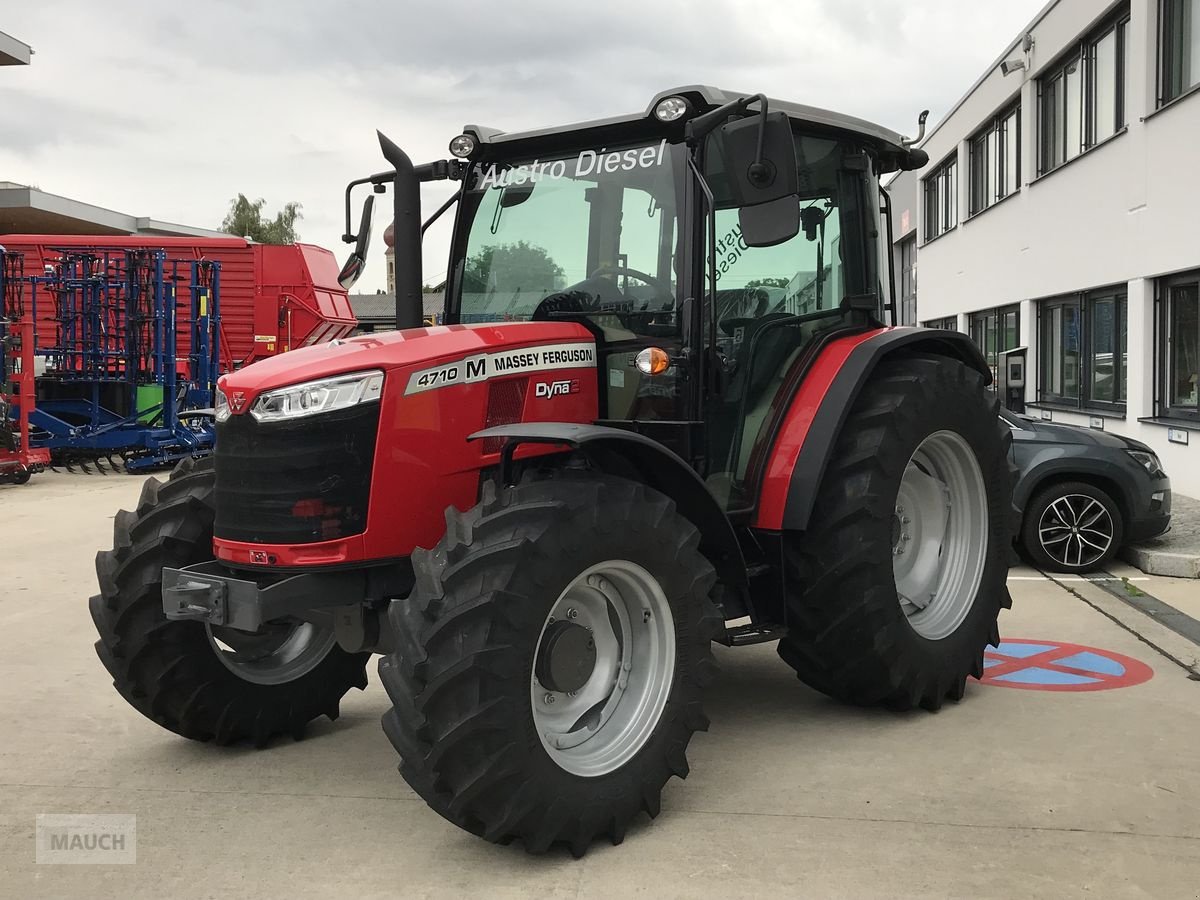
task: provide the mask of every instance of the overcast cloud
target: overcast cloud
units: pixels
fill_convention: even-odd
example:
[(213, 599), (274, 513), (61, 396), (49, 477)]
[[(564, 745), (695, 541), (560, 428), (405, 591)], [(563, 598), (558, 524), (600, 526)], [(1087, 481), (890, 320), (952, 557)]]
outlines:
[[(120, 211), (204, 227), (217, 227), (235, 193), (266, 197), (269, 210), (295, 199), (304, 206), (300, 235), (343, 256), (341, 199), (346, 181), (385, 168), (373, 131), (379, 127), (421, 161), (444, 157), (446, 144), (468, 121), (513, 131), (641, 110), (659, 89), (700, 82), (833, 108), (912, 134), (919, 110), (930, 107), (935, 120), (966, 91), (1042, 6), (1042, 0), (981, 3), (944, 0), (612, 0), (567, 3), (520, 0), (497, 3), (366, 0), (197, 0), (188, 4), (147, 0), (42, 0), (35, 4), (5, 4), (0, 30), (32, 45), (36, 54), (30, 67), (0, 69), (0, 181), (16, 181)], [(445, 270), (446, 233), (438, 228), (428, 235), (424, 271), (432, 280)], [(377, 240), (361, 291), (384, 287), (383, 241)], [(426, 187), (427, 211), (450, 194), (446, 184)]]

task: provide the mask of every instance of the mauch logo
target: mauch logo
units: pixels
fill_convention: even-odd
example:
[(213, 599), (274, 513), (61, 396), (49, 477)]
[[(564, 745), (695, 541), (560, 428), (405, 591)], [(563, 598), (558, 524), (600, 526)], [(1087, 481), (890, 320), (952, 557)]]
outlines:
[(580, 392), (580, 384), (578, 380), (565, 380), (561, 381), (539, 383), (535, 385), (535, 397), (546, 399), (557, 396), (574, 394)]
[(37, 864), (136, 864), (136, 816), (104, 814), (38, 814), (36, 821), (35, 860)]
[(230, 403), (232, 408), (235, 413), (240, 413), (243, 409), (245, 405), (245, 393), (241, 391), (235, 391), (230, 398)]

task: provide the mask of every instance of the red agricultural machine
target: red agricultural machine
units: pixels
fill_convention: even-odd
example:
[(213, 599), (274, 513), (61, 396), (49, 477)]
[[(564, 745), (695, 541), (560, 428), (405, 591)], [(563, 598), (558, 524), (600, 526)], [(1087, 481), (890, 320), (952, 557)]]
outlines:
[[(27, 276), (54, 269), (65, 252), (84, 250), (111, 251), (162, 250), (173, 259), (209, 260), (221, 264), (221, 370), (231, 371), (297, 347), (307, 346), (351, 335), (357, 324), (344, 289), (338, 282), (338, 266), (330, 251), (308, 244), (274, 245), (255, 244), (239, 237), (206, 238), (147, 236), (43, 235), (0, 235), (0, 245), (24, 255)], [(47, 304), (38, 311), (39, 333), (50, 333), (55, 326), (53, 305)], [(186, 356), (190, 350), (185, 332), (180, 333), (179, 357)], [(188, 298), (180, 291), (181, 306)]]
[[(933, 710), (963, 696), (1005, 607), (1011, 480), (987, 365), (965, 335), (896, 326), (888, 263), (890, 209), (879, 176), (928, 162), (907, 138), (855, 118), (795, 104), (694, 85), (660, 93), (642, 113), (519, 134), (472, 126), (450, 142), (451, 159), (420, 165), (380, 135), (392, 171), (356, 182), (395, 192), (398, 333), (349, 338), (265, 361), (221, 378), (215, 457), (181, 465), (167, 482), (148, 481), (136, 510), (116, 515), (114, 548), (97, 556), (100, 593), (90, 601), (101, 658), (127, 702), (162, 727), (197, 741), (266, 743), (336, 713), (347, 690), (364, 687), (370, 653), (393, 705), (382, 721), (407, 782), (442, 817), (492, 842), (519, 838), (531, 852), (564, 843), (578, 856), (600, 835), (619, 843), (635, 815), (656, 815), (665, 781), (687, 775), (686, 746), (706, 726), (703, 693), (716, 674), (710, 642), (735, 646), (770, 641), (805, 683), (845, 702)], [(420, 327), (421, 182), (455, 180), (455, 212), (444, 326)], [(374, 196), (368, 198), (345, 279), (362, 269)]]
[(34, 367), (33, 319), (31, 309), (26, 303), (22, 254), (7, 252), (0, 244), (0, 484), (25, 484), (50, 463), (49, 450), (30, 446), (29, 411), (32, 407), (35, 388)]

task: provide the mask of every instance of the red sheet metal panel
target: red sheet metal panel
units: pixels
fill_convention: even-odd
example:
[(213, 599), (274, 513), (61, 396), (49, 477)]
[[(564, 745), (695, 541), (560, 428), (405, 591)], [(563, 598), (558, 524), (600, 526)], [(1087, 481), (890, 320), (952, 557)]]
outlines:
[[(45, 265), (52, 265), (62, 249), (163, 249), (171, 259), (210, 259), (221, 263), (221, 293), (222, 370), (233, 369), (307, 343), (319, 343), (350, 334), (357, 324), (350, 309), (347, 294), (337, 283), (338, 266), (332, 254), (322, 248), (303, 244), (280, 246), (257, 245), (240, 238), (207, 238), (148, 236), (0, 235), (0, 245), (26, 254), (25, 274), (39, 274)], [(39, 338), (53, 328), (53, 311), (47, 304), (38, 309)], [(188, 336), (181, 332), (179, 353), (187, 353)]]

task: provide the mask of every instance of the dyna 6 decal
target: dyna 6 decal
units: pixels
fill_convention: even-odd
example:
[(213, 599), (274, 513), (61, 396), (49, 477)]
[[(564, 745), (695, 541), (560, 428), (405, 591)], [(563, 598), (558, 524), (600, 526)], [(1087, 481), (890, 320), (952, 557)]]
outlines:
[[(472, 356), (412, 373), (405, 390), (406, 396), (451, 386), (481, 382), (496, 377), (544, 371), (595, 367), (596, 353), (594, 342), (576, 342), (522, 348)], [(571, 393), (569, 389), (560, 393)]]

